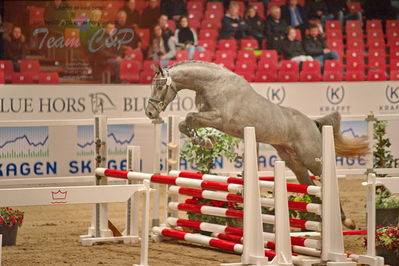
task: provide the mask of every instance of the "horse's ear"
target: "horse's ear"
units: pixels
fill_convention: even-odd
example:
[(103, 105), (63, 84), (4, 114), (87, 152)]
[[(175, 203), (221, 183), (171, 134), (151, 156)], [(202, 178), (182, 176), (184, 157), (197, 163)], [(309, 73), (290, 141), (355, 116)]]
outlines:
[(162, 65), (156, 64), (155, 65), (151, 65), (151, 67), (157, 75), (158, 74), (160, 73), (163, 77), (164, 76), (164, 72), (162, 67), (160, 66)]

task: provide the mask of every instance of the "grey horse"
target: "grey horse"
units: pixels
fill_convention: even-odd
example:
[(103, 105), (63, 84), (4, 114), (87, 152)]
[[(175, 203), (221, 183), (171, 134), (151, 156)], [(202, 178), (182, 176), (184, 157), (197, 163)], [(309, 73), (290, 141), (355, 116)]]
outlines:
[[(364, 138), (346, 139), (340, 134), (340, 114), (336, 112), (316, 120), (312, 120), (302, 113), (295, 109), (274, 104), (255, 92), (249, 83), (240, 76), (216, 64), (198, 61), (185, 61), (164, 69), (160, 67), (154, 69), (156, 74), (153, 80), (152, 93), (145, 111), (147, 116), (152, 119), (157, 119), (161, 113), (176, 96), (181, 89), (188, 89), (196, 92), (195, 100), (198, 111), (187, 114), (186, 119), (179, 124), (180, 131), (200, 144), (209, 145), (210, 139), (198, 139), (195, 129), (206, 127), (211, 127), (233, 136), (243, 138), (244, 127), (249, 126), (256, 127), (256, 138), (258, 142), (270, 144), (277, 150), (279, 156), (294, 173), (300, 184), (312, 185), (313, 181), (308, 174), (308, 170), (318, 177), (322, 174), (322, 166), (320, 160), (315, 159), (321, 157), (322, 140), (320, 131), (323, 125), (332, 125), (334, 130), (335, 147), (337, 155), (347, 157), (353, 157), (367, 154), (369, 150), (368, 144)], [(341, 210), (343, 224), (349, 228), (355, 228), (355, 222), (345, 217), (345, 213)]]

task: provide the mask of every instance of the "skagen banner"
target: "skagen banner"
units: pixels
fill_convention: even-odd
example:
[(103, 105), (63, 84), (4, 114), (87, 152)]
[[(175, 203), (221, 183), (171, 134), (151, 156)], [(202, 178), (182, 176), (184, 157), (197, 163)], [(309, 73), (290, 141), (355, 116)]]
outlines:
[[(22, 122), (28, 120), (48, 120), (91, 119), (97, 114), (102, 114), (112, 118), (145, 118), (144, 110), (150, 94), (150, 86), (132, 85), (109, 86), (101, 85), (70, 86), (66, 85), (52, 86), (18, 86), (6, 85), (0, 87), (3, 93), (0, 99), (0, 155), (0, 178), (84, 175), (92, 174), (94, 166), (93, 158), (94, 154), (93, 124), (65, 125), (38, 122), (33, 125)], [(338, 111), (345, 115), (384, 114), (399, 114), (399, 83), (391, 82), (366, 82), (362, 83), (257, 83), (252, 85), (260, 95), (279, 105), (293, 107), (312, 117)], [(152, 151), (155, 145), (161, 145), (161, 168), (165, 167), (166, 147), (166, 125), (163, 125), (161, 143), (154, 143), (152, 137), (152, 128), (150, 120), (148, 124), (113, 124), (108, 126), (108, 167), (122, 170), (126, 167), (125, 154), (127, 145), (142, 145), (143, 171), (152, 171)], [(178, 98), (167, 108), (165, 115), (172, 114), (182, 116), (195, 110), (195, 94), (191, 91), (180, 91)], [(367, 135), (367, 125), (364, 121), (342, 122), (341, 131), (346, 137), (358, 137)], [(262, 145), (260, 149), (259, 164), (261, 169), (272, 169), (275, 161), (278, 157), (273, 149), (268, 145)], [(399, 159), (399, 139), (396, 134), (399, 130), (399, 121), (391, 121), (388, 128), (388, 136), (391, 140), (394, 157)], [(216, 171), (242, 171), (242, 161), (230, 163), (224, 158), (216, 158)], [(337, 167), (365, 167), (365, 158), (360, 157), (355, 159), (337, 158)], [(182, 159), (180, 165), (183, 170), (195, 170), (195, 166)], [(396, 159), (395, 166), (399, 166), (399, 160)]]

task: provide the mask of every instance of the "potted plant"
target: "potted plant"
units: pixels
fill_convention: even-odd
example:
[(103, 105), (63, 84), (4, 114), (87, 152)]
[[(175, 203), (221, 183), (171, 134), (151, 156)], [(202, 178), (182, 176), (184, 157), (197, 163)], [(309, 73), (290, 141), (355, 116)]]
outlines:
[[(240, 142), (240, 139), (230, 136), (212, 128), (201, 128), (197, 130), (198, 136), (203, 138), (206, 137), (212, 139), (213, 145), (212, 147), (205, 147), (195, 144), (190, 141), (186, 141), (181, 151), (181, 157), (187, 160), (195, 166), (198, 172), (206, 174), (210, 174), (212, 170), (214, 170), (216, 166), (215, 161), (216, 158), (223, 157), (227, 158), (231, 162), (240, 158), (239, 154), (235, 152)], [(241, 206), (221, 201), (204, 199), (195, 197), (186, 200), (186, 203), (198, 205), (205, 205), (233, 209), (241, 209)], [(236, 225), (233, 220), (228, 218), (211, 216), (202, 214), (188, 213), (189, 219), (199, 221), (220, 224), (228, 224), (232, 226)]]
[[(383, 226), (387, 226), (391, 225), (395, 226), (398, 225), (399, 209), (399, 197), (391, 194), (384, 186), (378, 186), (376, 190), (376, 225)], [(386, 131), (387, 121), (376, 121), (374, 124), (374, 132), (373, 137), (375, 141), (375, 149), (373, 153), (374, 158), (373, 167), (376, 168), (392, 168), (394, 160), (391, 152), (389, 148), (391, 144), (389, 139), (385, 137)], [(379, 175), (383, 177), (387, 175)]]
[(3, 236), (3, 239), (2, 246), (8, 246), (15, 245), (16, 243), (16, 239), (18, 227), (22, 226), (24, 216), (24, 212), (8, 207), (0, 207), (0, 234), (4, 235)]
[(376, 233), (376, 247), (377, 255), (384, 257), (385, 264), (392, 265), (399, 265), (399, 226), (387, 226), (385, 227), (381, 227), (377, 228)]

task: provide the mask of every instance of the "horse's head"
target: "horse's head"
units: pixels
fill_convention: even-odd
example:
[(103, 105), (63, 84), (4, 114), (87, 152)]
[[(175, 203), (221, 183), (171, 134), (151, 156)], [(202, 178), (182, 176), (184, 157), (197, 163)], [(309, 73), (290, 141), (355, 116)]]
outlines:
[(160, 113), (165, 110), (169, 103), (176, 97), (177, 93), (176, 88), (168, 71), (164, 69), (160, 66), (154, 68), (155, 73), (156, 73), (152, 83), (151, 96), (149, 99), (149, 103), (146, 108), (145, 113), (150, 119), (154, 119), (158, 118)]

